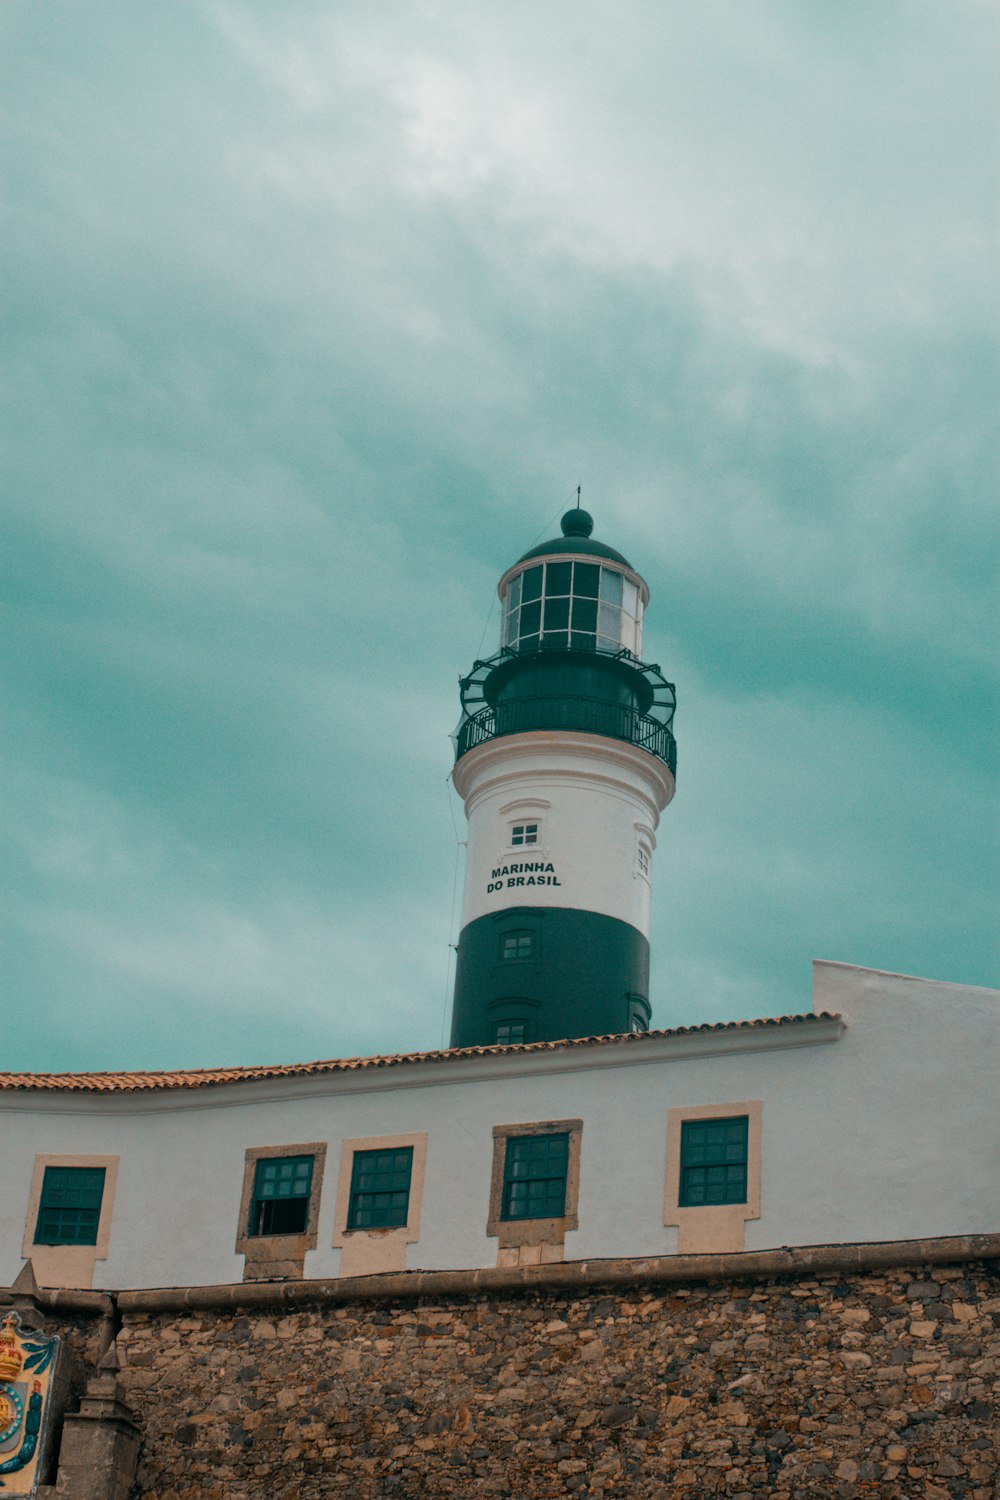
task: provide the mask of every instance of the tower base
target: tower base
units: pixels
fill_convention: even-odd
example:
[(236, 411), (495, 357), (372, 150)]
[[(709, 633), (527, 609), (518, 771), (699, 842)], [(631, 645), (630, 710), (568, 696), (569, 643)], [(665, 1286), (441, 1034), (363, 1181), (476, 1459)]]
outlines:
[(463, 928), (458, 947), (451, 1047), (494, 1045), (498, 1042), (558, 1041), (567, 1038), (647, 1029), (649, 1021), (648, 987), (649, 941), (631, 924), (602, 914), (565, 907), (511, 907), (479, 917)]

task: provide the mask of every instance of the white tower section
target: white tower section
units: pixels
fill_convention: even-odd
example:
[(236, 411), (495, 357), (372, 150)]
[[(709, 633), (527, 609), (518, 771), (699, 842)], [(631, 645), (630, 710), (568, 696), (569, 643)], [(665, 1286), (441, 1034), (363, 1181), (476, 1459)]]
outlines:
[(466, 878), (462, 927), (514, 904), (574, 909), (597, 913), (630, 925), (648, 939), (654, 854), (660, 811), (668, 805), (675, 791), (674, 775), (660, 760), (626, 743), (581, 733), (540, 731), (492, 740), (471, 751), (455, 767), (454, 782), (464, 800), (468, 826)]

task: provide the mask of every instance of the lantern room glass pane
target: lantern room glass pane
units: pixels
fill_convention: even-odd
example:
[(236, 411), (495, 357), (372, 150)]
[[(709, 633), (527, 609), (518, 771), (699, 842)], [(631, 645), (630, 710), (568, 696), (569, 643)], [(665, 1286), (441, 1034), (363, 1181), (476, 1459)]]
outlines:
[(539, 632), (541, 620), (541, 601), (522, 604), (520, 611), (520, 634), (525, 636)]
[(571, 650), (593, 651), (597, 649), (597, 637), (593, 632), (572, 631), (570, 639)]
[(570, 602), (569, 598), (552, 598), (546, 595), (544, 622), (545, 633), (556, 630), (564, 630), (568, 627), (569, 619)]
[(626, 578), (623, 582), (623, 609), (632, 616), (636, 617), (638, 613), (638, 602), (639, 598), (637, 586)]
[(502, 644), (509, 645), (516, 642), (519, 632), (519, 610), (515, 607), (506, 614), (504, 622), (504, 630)]
[(596, 631), (598, 607), (596, 599), (573, 597), (572, 626), (574, 630), (581, 630), (591, 632)]
[(600, 569), (598, 565), (575, 562), (574, 568), (573, 594), (585, 598), (596, 599), (598, 595)]
[(571, 591), (572, 564), (568, 562), (547, 563), (545, 585), (545, 595), (550, 596), (558, 596), (569, 595)]
[(620, 611), (617, 607), (602, 602), (599, 607), (597, 627), (599, 635), (607, 638), (614, 642), (617, 650), (620, 639)]
[(530, 600), (535, 600), (540, 598), (542, 590), (542, 576), (543, 570), (540, 565), (529, 569), (520, 575), (521, 581), (521, 600), (522, 604)]
[(509, 583), (506, 597), (508, 608), (514, 608), (520, 603), (521, 593), (521, 581), (522, 575), (517, 575)]
[(622, 575), (603, 567), (601, 571), (600, 594), (601, 600), (611, 604), (620, 605), (622, 600), (622, 591), (623, 579)]

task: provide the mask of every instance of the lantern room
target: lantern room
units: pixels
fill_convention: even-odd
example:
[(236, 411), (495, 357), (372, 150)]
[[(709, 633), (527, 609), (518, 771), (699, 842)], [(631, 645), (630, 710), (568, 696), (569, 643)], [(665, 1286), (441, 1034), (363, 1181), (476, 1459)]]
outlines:
[(642, 662), (643, 612), (649, 596), (645, 582), (617, 550), (592, 538), (593, 519), (578, 506), (563, 515), (560, 536), (532, 548), (504, 573), (498, 586), (502, 615), (500, 653), (475, 664), (471, 673), (460, 680), (463, 714), (455, 735), (456, 760), (488, 739), (535, 731), (570, 730), (625, 740), (650, 752), (675, 771), (676, 749), (672, 733), (674, 691), (657, 666)]
[(565, 557), (520, 563), (501, 582), (502, 629), (501, 646), (520, 653), (548, 649), (595, 650), (616, 654), (624, 649), (637, 660), (642, 655), (642, 613), (647, 591), (639, 576), (605, 563)]

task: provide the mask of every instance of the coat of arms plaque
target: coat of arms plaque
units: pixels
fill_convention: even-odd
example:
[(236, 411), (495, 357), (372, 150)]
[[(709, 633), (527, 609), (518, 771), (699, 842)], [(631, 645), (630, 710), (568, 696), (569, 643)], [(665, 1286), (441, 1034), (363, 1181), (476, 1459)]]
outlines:
[(50, 1396), (60, 1340), (23, 1325), (16, 1309), (0, 1314), (0, 1495), (15, 1497), (34, 1495), (40, 1478), (48, 1431)]

